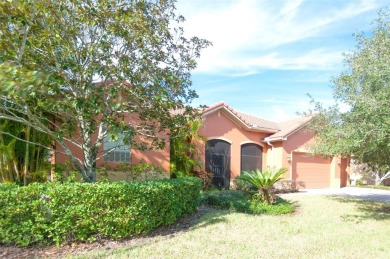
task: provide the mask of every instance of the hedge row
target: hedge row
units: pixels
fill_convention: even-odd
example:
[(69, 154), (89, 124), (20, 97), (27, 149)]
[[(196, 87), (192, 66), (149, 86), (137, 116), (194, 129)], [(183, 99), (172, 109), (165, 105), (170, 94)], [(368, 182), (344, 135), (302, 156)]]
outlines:
[(25, 246), (33, 244), (58, 244), (69, 241), (91, 241), (98, 237), (122, 238), (152, 230), (159, 226), (175, 222), (178, 217), (194, 212), (199, 203), (201, 186), (200, 180), (196, 178), (184, 178), (137, 182), (93, 183), (69, 183), (61, 184), (57, 183), (33, 184), (26, 187), (8, 186), (0, 186), (0, 243), (11, 243)]

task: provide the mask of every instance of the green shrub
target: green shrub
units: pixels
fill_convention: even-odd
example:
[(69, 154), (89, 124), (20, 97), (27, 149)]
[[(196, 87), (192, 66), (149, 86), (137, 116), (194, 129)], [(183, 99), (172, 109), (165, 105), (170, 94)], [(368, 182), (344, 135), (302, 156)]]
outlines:
[(59, 244), (68, 241), (92, 241), (98, 236), (102, 237), (121, 238), (149, 231), (161, 225), (172, 224), (180, 216), (194, 212), (199, 202), (201, 186), (200, 180), (196, 178), (183, 178), (163, 180), (138, 182), (92, 183), (60, 183), (32, 184), (26, 187), (20, 187), (13, 185), (7, 186), (3, 185), (0, 189), (0, 243), (11, 243), (25, 246), (33, 244)]
[(283, 199), (279, 197), (276, 198), (276, 202), (273, 204), (267, 204), (263, 203), (256, 199), (252, 199), (247, 197), (243, 192), (234, 190), (227, 190), (223, 191), (218, 191), (208, 192), (204, 193), (202, 198), (204, 203), (208, 205), (222, 209), (225, 209), (240, 212), (254, 214), (270, 214), (274, 215), (285, 214), (290, 213), (294, 211), (294, 207), (289, 203)]
[(267, 167), (266, 171), (262, 172), (258, 169), (253, 171), (243, 171), (240, 176), (236, 177), (236, 179), (246, 182), (258, 188), (258, 193), (255, 195), (253, 197), (267, 204), (271, 204), (276, 202), (276, 198), (272, 186), (277, 182), (281, 180), (283, 175), (287, 170), (286, 168)]
[(359, 186), (363, 186), (364, 185), (364, 181), (361, 179), (357, 179), (356, 181), (356, 185)]
[[(128, 180), (134, 181), (137, 180), (155, 180), (169, 178), (169, 174), (164, 171), (162, 167), (155, 165), (146, 163), (142, 161), (136, 164), (120, 163), (116, 169), (118, 171), (123, 171), (127, 173), (128, 173)], [(130, 164), (130, 168), (126, 167)]]

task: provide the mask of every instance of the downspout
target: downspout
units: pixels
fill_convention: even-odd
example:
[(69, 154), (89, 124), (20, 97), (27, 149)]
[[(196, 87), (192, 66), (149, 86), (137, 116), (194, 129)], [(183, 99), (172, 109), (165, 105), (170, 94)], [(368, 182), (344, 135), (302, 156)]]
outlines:
[(271, 160), (271, 166), (274, 167), (274, 145), (270, 143), (272, 142), (268, 141), (267, 140), (267, 144), (270, 146), (271, 146), (272, 159)]

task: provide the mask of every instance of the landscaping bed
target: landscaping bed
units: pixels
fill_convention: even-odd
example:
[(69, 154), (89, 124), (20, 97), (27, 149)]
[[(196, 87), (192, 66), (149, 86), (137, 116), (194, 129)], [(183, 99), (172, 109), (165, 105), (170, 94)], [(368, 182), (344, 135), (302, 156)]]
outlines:
[(245, 213), (254, 214), (266, 214), (275, 215), (286, 214), (294, 212), (294, 206), (287, 201), (279, 197), (276, 198), (276, 202), (273, 204), (266, 204), (256, 199), (254, 199), (243, 192), (236, 190), (223, 190), (219, 191), (212, 191), (206, 192), (202, 194), (202, 202), (207, 205), (216, 208)]

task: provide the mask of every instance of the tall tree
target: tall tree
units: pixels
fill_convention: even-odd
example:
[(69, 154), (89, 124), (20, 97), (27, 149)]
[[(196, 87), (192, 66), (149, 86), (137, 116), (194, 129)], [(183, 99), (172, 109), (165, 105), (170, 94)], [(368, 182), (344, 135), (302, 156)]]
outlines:
[[(56, 142), (78, 170), (86, 182), (94, 182), (96, 178), (96, 160), (105, 154), (99, 153), (105, 137), (117, 138), (119, 133), (126, 133), (125, 142), (132, 141), (132, 148), (143, 148), (162, 147), (165, 143), (159, 136), (161, 132), (181, 126), (186, 122), (185, 117), (192, 113), (189, 104), (197, 95), (191, 88), (190, 73), (196, 66), (195, 59), (199, 57), (201, 49), (210, 45), (208, 41), (194, 37), (188, 39), (183, 36), (183, 30), (179, 25), (185, 19), (175, 13), (175, 0), (9, 0), (0, 2), (0, 96), (2, 104), (0, 111), (0, 118), (21, 123), (46, 134)], [(74, 147), (82, 150), (83, 158), (78, 158), (73, 154)], [(176, 116), (172, 116), (171, 111), (181, 109), (187, 111)]]
[[(348, 69), (333, 80), (333, 91), (337, 105), (325, 109), (320, 103), (316, 103), (314, 111), (318, 113), (310, 127), (318, 134), (316, 144), (313, 148), (314, 152), (319, 154), (348, 156), (353, 155), (356, 160), (362, 163), (367, 163), (377, 174), (376, 182), (379, 183), (390, 176), (390, 67), (390, 20), (388, 9), (380, 11), (379, 17), (375, 22), (376, 27), (368, 38), (363, 34), (356, 35), (357, 45), (355, 50), (345, 55), (345, 63)], [(341, 112), (339, 108), (341, 103), (349, 108), (346, 112)]]

